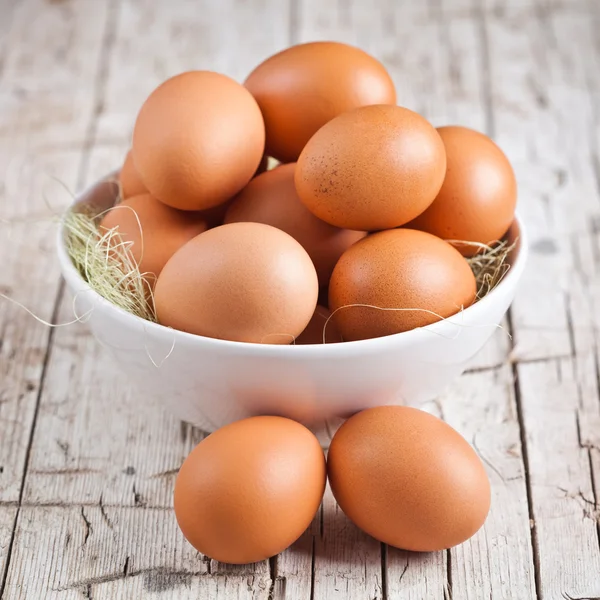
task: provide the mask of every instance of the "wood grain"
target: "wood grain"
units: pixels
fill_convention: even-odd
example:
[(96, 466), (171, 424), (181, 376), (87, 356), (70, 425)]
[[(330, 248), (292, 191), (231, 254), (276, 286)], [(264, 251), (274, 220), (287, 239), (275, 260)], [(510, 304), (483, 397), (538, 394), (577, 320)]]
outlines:
[[(598, 276), (589, 269), (590, 252), (588, 236), (600, 208), (594, 161), (596, 140), (589, 134), (593, 121), (588, 86), (594, 82), (590, 70), (598, 65), (590, 14), (548, 10), (535, 13), (526, 27), (516, 15), (487, 15), (485, 25), (489, 39), (495, 130), (510, 150), (521, 183), (523, 212), (530, 227), (532, 254), (525, 281), (513, 306), (512, 319), (516, 344), (513, 358), (522, 361), (539, 361), (518, 366), (519, 393), (526, 450), (540, 597), (545, 598), (599, 596), (600, 572), (596, 501), (588, 449), (579, 444), (578, 409), (594, 417), (599, 411), (595, 344), (586, 307)], [(569, 568), (565, 568), (564, 556), (569, 556)], [(577, 39), (577, 44), (567, 44), (567, 39)], [(590, 291), (581, 294), (582, 284)]]
[[(4, 46), (5, 53), (0, 76), (0, 163), (3, 167), (3, 184), (0, 188), (0, 253), (4, 265), (0, 272), (0, 292), (25, 306), (41, 319), (48, 321), (52, 319), (59, 280), (58, 269), (53, 253), (56, 224), (54, 218), (72, 199), (62, 184), (74, 190), (80, 166), (81, 149), (63, 144), (66, 131), (73, 132), (75, 138), (84, 136), (94, 102), (94, 70), (100, 56), (104, 22), (106, 18), (106, 2), (72, 5), (68, 10), (31, 0), (15, 5)], [(49, 328), (37, 322), (20, 307), (0, 297), (0, 421), (2, 429), (0, 455), (0, 501), (17, 501), (20, 494), (25, 464), (50, 332)], [(63, 83), (68, 80), (77, 91), (68, 93)], [(60, 131), (60, 144), (54, 148), (57, 127)], [(70, 40), (72, 53), (66, 51), (65, 40)], [(53, 61), (56, 66), (50, 70), (48, 61)]]
[(488, 598), (535, 598), (534, 564), (531, 540), (525, 474), (511, 367), (504, 366), (499, 369), (463, 376), (448, 394), (441, 399), (440, 404), (444, 419), (462, 434), (473, 446), (485, 465), (492, 485), (492, 506), (484, 527), (469, 541), (449, 551), (451, 590), (453, 597), (469, 599)]
[(210, 565), (185, 542), (178, 529), (172, 511), (141, 508), (81, 507), (32, 507), (22, 508), (18, 521), (12, 563), (21, 567), (10, 571), (3, 600), (38, 598), (64, 600), (87, 598), (97, 600), (130, 600), (134, 598), (215, 598), (266, 599), (270, 588), (268, 573), (263, 578), (247, 570), (226, 577), (210, 576)]
[(6, 575), (8, 564), (13, 530), (15, 525), (15, 519), (17, 512), (17, 508), (14, 506), (0, 506), (0, 582), (3, 582)]

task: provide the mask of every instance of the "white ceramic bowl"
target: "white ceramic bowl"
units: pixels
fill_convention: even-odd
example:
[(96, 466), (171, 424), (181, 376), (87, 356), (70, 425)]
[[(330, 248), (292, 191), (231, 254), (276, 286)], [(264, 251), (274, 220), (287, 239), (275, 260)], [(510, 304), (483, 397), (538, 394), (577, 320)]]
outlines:
[[(304, 422), (321, 431), (321, 440), (326, 444), (332, 428), (322, 426), (370, 406), (393, 403), (416, 406), (439, 395), (465, 368), (470, 359), (481, 349), (500, 323), (514, 297), (526, 261), (527, 239), (522, 223), (516, 218), (508, 237), (519, 240), (511, 258), (512, 267), (500, 284), (485, 298), (453, 317), (421, 329), (369, 340), (323, 345), (265, 345), (224, 341), (179, 332), (138, 318), (114, 306), (91, 289), (72, 264), (66, 252), (61, 230), (58, 239), (58, 254), (64, 278), (74, 297), (74, 306), (79, 316), (89, 312), (87, 323), (94, 335), (112, 354), (141, 392), (160, 397), (177, 416), (209, 432), (232, 421), (259, 413), (284, 415)], [(116, 197), (116, 186), (104, 179), (79, 197), (77, 202), (91, 202), (100, 207), (111, 207)]]

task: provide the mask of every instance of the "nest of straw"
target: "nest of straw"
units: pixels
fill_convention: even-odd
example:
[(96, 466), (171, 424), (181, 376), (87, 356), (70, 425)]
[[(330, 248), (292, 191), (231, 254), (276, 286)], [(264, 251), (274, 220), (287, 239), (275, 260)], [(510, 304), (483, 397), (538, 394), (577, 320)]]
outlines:
[[(148, 283), (147, 274), (141, 273), (130, 249), (130, 244), (122, 240), (116, 229), (101, 231), (98, 226), (104, 212), (99, 213), (92, 205), (84, 205), (75, 210), (69, 210), (64, 217), (65, 243), (67, 251), (73, 263), (85, 281), (99, 294), (113, 304), (132, 314), (152, 322), (157, 322), (151, 287)], [(478, 252), (467, 260), (476, 278), (478, 300), (486, 296), (499, 284), (510, 268), (508, 257), (518, 242), (501, 241), (488, 246), (477, 244)], [(456, 245), (470, 245), (466, 242), (452, 242)]]
[(100, 232), (98, 225), (104, 213), (98, 213), (93, 206), (84, 205), (76, 211), (69, 209), (64, 218), (65, 243), (67, 252), (73, 264), (90, 287), (107, 300), (125, 311), (152, 322), (157, 322), (151, 288), (145, 274), (141, 273), (130, 249), (131, 244), (123, 241), (116, 228)]

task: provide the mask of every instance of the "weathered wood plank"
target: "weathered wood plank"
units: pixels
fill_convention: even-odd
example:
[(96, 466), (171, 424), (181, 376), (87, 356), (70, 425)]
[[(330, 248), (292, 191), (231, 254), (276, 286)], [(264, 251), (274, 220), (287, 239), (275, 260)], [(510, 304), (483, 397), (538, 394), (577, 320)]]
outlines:
[(186, 543), (179, 531), (172, 511), (138, 508), (74, 507), (23, 507), (19, 516), (4, 600), (39, 598), (51, 600), (71, 600), (83, 598), (98, 600), (129, 600), (133, 598), (170, 599), (224, 598), (267, 599), (270, 586), (268, 574), (262, 577), (246, 572), (226, 577), (210, 577), (208, 563)]
[[(537, 14), (525, 22), (509, 14), (503, 16), (486, 16), (486, 29), (490, 42), (490, 62), (495, 128), (499, 140), (512, 158), (519, 179), (521, 200), (519, 208), (528, 226), (532, 252), (527, 272), (512, 311), (516, 346), (513, 357), (518, 360), (534, 360), (571, 354), (568, 307), (569, 235), (578, 235), (585, 231), (598, 215), (599, 206), (590, 149), (590, 106), (582, 64), (582, 54), (593, 55), (588, 15), (565, 13), (553, 20), (547, 13)], [(569, 43), (568, 39), (578, 39), (578, 44)], [(545, 302), (534, 302), (533, 298), (543, 298)]]
[(18, 4), (14, 11), (11, 27), (5, 39), (7, 54), (3, 64), (0, 100), (0, 139), (7, 137), (11, 147), (17, 142), (32, 149), (47, 146), (71, 146), (83, 143), (94, 109), (94, 83), (107, 13), (107, 2), (50, 2), (43, 0), (27, 0)]
[(274, 583), (273, 588), (273, 600), (310, 600), (315, 596), (312, 596), (313, 582), (313, 561), (316, 539), (320, 534), (321, 522), (321, 508), (313, 523), (297, 542), (277, 557)]
[(533, 514), (538, 550), (542, 598), (558, 598), (565, 594), (575, 597), (595, 597), (600, 595), (600, 552), (598, 542), (597, 513), (590, 472), (588, 448), (579, 441), (577, 410), (580, 398), (581, 362), (569, 358), (552, 361), (519, 365), (518, 372), (523, 405), (524, 423), (526, 431)]
[(0, 590), (1, 588), (1, 582), (3, 582), (8, 564), (8, 557), (11, 539), (15, 524), (15, 519), (17, 511), (17, 507), (11, 506), (1, 506), (0, 509)]
[[(16, 5), (7, 39), (5, 59), (0, 81), (0, 163), (3, 167), (3, 183), (0, 187), (0, 254), (3, 258), (3, 267), (0, 271), (0, 292), (23, 304), (41, 318), (48, 321), (52, 317), (59, 279), (53, 248), (56, 228), (52, 217), (71, 201), (70, 195), (52, 177), (74, 189), (80, 164), (80, 148), (57, 150), (51, 147), (58, 126), (63, 141), (67, 127), (82, 132), (78, 119), (92, 110), (94, 71), (98, 61), (106, 12), (106, 2), (72, 4), (67, 10), (52, 4), (29, 0)], [(48, 328), (37, 322), (22, 309), (0, 297), (0, 439), (0, 501), (18, 501), (30, 434), (49, 335)], [(49, 75), (49, 60), (56, 60), (56, 79)], [(70, 40), (70, 49), (76, 59), (64, 56), (65, 40)], [(76, 93), (65, 93), (64, 87), (76, 88)]]
[(383, 600), (383, 590), (381, 544), (358, 529), (350, 522), (337, 505), (328, 485), (322, 507), (322, 535), (315, 537), (314, 560), (314, 598), (321, 600), (340, 600), (366, 598), (373, 600)]
[(430, 598), (441, 599), (446, 598), (450, 592), (450, 587), (447, 582), (447, 558), (445, 552), (425, 553), (415, 553), (404, 551), (391, 547), (387, 547), (387, 555), (385, 565), (386, 569), (387, 597), (391, 600), (421, 600)]
[(3, 18), (0, 22), (0, 76), (3, 71), (8, 40), (8, 34), (12, 23), (12, 19), (17, 2), (17, 0), (0, 0), (0, 14)]
[(444, 419), (461, 433), (474, 447), (485, 464), (492, 486), (492, 506), (484, 527), (472, 539), (450, 551), (452, 597), (477, 600), (481, 598), (535, 598), (534, 566), (530, 530), (525, 473), (520, 438), (520, 431), (514, 393), (512, 369), (507, 365), (499, 369), (465, 376), (439, 401)]
[[(206, 69), (222, 72), (241, 81), (263, 59), (286, 46), (289, 38), (289, 3), (270, 0), (205, 2), (201, 6), (192, 2), (155, 2), (151, 0), (125, 0), (122, 4), (104, 105), (104, 109), (99, 119), (98, 140), (129, 141), (136, 114), (148, 94), (165, 79), (180, 72), (192, 69)], [(131, 35), (142, 30), (145, 35)]]
[(500, 139), (511, 149), (521, 184), (523, 213), (530, 227), (532, 254), (528, 272), (513, 308), (513, 323), (516, 343), (515, 360), (562, 358), (517, 366), (525, 434), (535, 539), (540, 581), (538, 592), (542, 598), (593, 597), (600, 593), (600, 570), (594, 489), (588, 449), (581, 446), (578, 428), (578, 409), (588, 419), (599, 411), (594, 341), (590, 331), (591, 320), (585, 306), (597, 284), (597, 275), (584, 266), (593, 252), (587, 232), (594, 232), (600, 209), (592, 146), (592, 107), (588, 89), (594, 54), (594, 35), (588, 14), (563, 11), (556, 15), (551, 8), (536, 12), (526, 24), (511, 13), (487, 15), (485, 24), (489, 39), (495, 128)]

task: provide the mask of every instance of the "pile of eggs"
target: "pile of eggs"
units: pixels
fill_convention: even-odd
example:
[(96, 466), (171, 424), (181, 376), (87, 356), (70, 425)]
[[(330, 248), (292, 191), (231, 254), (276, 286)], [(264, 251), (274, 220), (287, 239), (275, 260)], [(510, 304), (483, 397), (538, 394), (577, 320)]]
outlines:
[[(282, 344), (362, 340), (402, 332), (451, 316), (476, 300), (476, 280), (466, 259), (482, 245), (501, 239), (513, 221), (517, 189), (512, 168), (502, 151), (486, 135), (458, 126), (436, 128), (412, 110), (397, 106), (394, 84), (382, 64), (361, 50), (341, 43), (317, 42), (293, 46), (267, 59), (250, 74), (243, 85), (213, 71), (190, 71), (171, 78), (154, 90), (143, 104), (135, 124), (132, 146), (120, 174), (122, 201), (104, 217), (100, 227), (117, 230), (127, 243), (151, 289), (157, 318), (160, 324), (193, 334), (233, 341)], [(332, 315), (330, 332), (323, 336), (323, 326)]]
[[(136, 120), (131, 148), (120, 173), (121, 201), (103, 217), (101, 228), (116, 231), (128, 244), (151, 290), (159, 323), (188, 333), (241, 342), (284, 344), (353, 341), (404, 332), (453, 315), (476, 300), (476, 281), (467, 259), (484, 245), (502, 239), (513, 220), (517, 194), (514, 173), (504, 153), (485, 135), (460, 126), (435, 128), (419, 114), (396, 105), (396, 93), (390, 76), (377, 60), (356, 48), (339, 43), (319, 42), (290, 47), (257, 66), (242, 86), (224, 75), (206, 71), (186, 72), (169, 79), (150, 94)], [(341, 509), (360, 528), (382, 542), (408, 550), (427, 551), (449, 548), (466, 540), (482, 526), (490, 506), (490, 485), (483, 465), (471, 446), (453, 429), (429, 413), (408, 407), (384, 406), (350, 416), (333, 437), (327, 460), (316, 437), (301, 424), (283, 417), (259, 416), (237, 421), (211, 434), (194, 449), (180, 469), (175, 488), (174, 508), (182, 532), (196, 549), (216, 560), (245, 564), (269, 558), (291, 545), (311, 523), (322, 500), (327, 480)]]
[(361, 529), (380, 541), (399, 548), (415, 551), (433, 551), (449, 548), (463, 542), (475, 534), (485, 521), (490, 507), (490, 485), (483, 465), (471, 446), (452, 428), (439, 419), (418, 409), (396, 406), (384, 406), (357, 413), (344, 423), (333, 438), (327, 460), (316, 437), (301, 424), (283, 417), (259, 416), (235, 422), (211, 434), (196, 447), (185, 461), (177, 477), (174, 499), (175, 514), (183, 534), (196, 549), (213, 559), (229, 563), (249, 563), (264, 560), (284, 550), (299, 538), (315, 517), (324, 494), (327, 478), (341, 510)]

